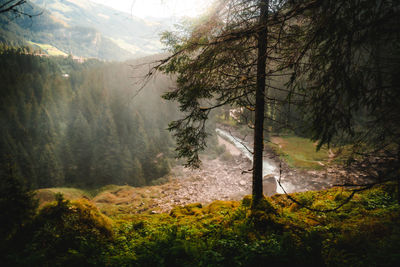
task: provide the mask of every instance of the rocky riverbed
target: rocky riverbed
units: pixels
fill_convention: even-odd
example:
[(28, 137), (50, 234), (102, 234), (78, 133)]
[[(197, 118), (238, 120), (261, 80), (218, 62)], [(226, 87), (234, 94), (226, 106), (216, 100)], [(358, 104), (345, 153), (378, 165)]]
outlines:
[(171, 175), (173, 178), (170, 183), (177, 185), (173, 187), (166, 187), (163, 193), (162, 197), (155, 199), (155, 203), (162, 211), (166, 211), (177, 205), (183, 205), (196, 202), (207, 203), (217, 200), (238, 200), (251, 193), (251, 173), (247, 172), (251, 165), (250, 161), (238, 155), (227, 161), (220, 158), (212, 159), (202, 158), (202, 166), (198, 169), (190, 169), (178, 166), (173, 169)]
[[(198, 202), (206, 204), (216, 200), (240, 200), (246, 195), (251, 194), (252, 180), (251, 170), (252, 165), (251, 160), (227, 138), (218, 136), (219, 144), (225, 146), (226, 152), (216, 158), (211, 158), (205, 155), (201, 156), (202, 163), (200, 169), (189, 169), (182, 166), (175, 166), (172, 170), (167, 183), (161, 185), (138, 188), (127, 186), (119, 187), (114, 190), (109, 190), (96, 196), (93, 200), (100, 209), (109, 215), (120, 213), (128, 214), (148, 212), (153, 213), (168, 212), (175, 206)], [(278, 187), (275, 180), (281, 178), (284, 189), (289, 193), (310, 190), (319, 190), (348, 182), (362, 182), (364, 178), (354, 173), (350, 174), (336, 166), (329, 167), (324, 170), (313, 171), (299, 170), (291, 168), (275, 154), (273, 150), (265, 149), (264, 162), (269, 164), (264, 179), (264, 193), (269, 196), (278, 192), (282, 193), (283, 189)], [(249, 137), (242, 141), (247, 143), (251, 148), (251, 141)], [(240, 139), (237, 132), (235, 138)]]

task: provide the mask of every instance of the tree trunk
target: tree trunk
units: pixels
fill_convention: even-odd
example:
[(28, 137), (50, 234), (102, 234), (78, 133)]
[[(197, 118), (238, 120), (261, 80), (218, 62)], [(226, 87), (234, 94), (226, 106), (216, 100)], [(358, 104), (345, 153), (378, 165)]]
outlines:
[(263, 186), (262, 182), (263, 176), (263, 139), (264, 117), (265, 100), (264, 97), (266, 81), (266, 70), (267, 48), (267, 37), (268, 29), (267, 25), (269, 0), (260, 0), (259, 4), (260, 8), (260, 15), (259, 22), (260, 28), (258, 34), (258, 48), (257, 71), (256, 96), (254, 134), (253, 177), (253, 186), (252, 190), (253, 200), (252, 208), (254, 209), (263, 197)]
[(398, 199), (398, 203), (400, 206), (400, 176), (398, 176), (397, 179), (398, 179), (397, 182), (397, 186), (398, 186), (397, 190), (398, 196), (397, 194)]
[(396, 164), (397, 166), (396, 168), (397, 170), (396, 174), (397, 178), (397, 190), (398, 204), (400, 204), (400, 147), (398, 144), (397, 151), (398, 149), (397, 160)]

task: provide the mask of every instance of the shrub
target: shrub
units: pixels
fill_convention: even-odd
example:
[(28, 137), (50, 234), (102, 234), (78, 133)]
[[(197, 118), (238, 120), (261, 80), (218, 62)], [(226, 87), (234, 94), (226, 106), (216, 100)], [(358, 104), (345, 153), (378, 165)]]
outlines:
[(0, 220), (2, 225), (0, 228), (0, 249), (3, 249), (3, 245), (6, 246), (6, 244), (21, 227), (32, 219), (36, 212), (37, 202), (34, 197), (34, 193), (28, 189), (29, 188), (20, 181), (23, 180), (15, 175), (12, 168), (9, 168), (9, 171), (5, 170), (0, 170)]
[(18, 244), (24, 244), (24, 249), (16, 252), (9, 258), (16, 265), (36, 266), (73, 265), (90, 266), (99, 264), (104, 266), (105, 256), (105, 252), (108, 243), (112, 241), (112, 225), (110, 220), (99, 212), (95, 206), (86, 199), (82, 199), (71, 202), (64, 200), (62, 194), (57, 194), (56, 198), (56, 202), (49, 204), (42, 208), (30, 225), (28, 225), (18, 237)]
[(221, 157), (220, 155), (221, 160), (226, 161), (231, 161), (233, 160), (233, 156), (227, 151), (223, 152), (225, 153), (222, 153)]

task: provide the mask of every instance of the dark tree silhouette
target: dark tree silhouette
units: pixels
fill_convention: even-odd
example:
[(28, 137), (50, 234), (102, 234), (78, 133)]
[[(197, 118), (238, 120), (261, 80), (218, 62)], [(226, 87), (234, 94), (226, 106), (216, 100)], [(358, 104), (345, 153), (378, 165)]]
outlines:
[(11, 12), (15, 14), (18, 14), (25, 15), (25, 14), (22, 9), (22, 6), (28, 2), (25, 0), (0, 0), (0, 14), (2, 13)]
[[(399, 202), (400, 198), (400, 66), (400, 2), (388, 0), (379, 1), (371, 0), (350, 1), (341, 0), (309, 1), (312, 5), (298, 16), (300, 26), (287, 31), (294, 38), (287, 43), (288, 51), (297, 51), (285, 58), (294, 65), (289, 85), (293, 91), (304, 93), (304, 104), (302, 109), (309, 119), (312, 138), (319, 141), (319, 148), (323, 145), (346, 146), (346, 150), (351, 152), (348, 161), (348, 169), (363, 173), (371, 182), (361, 185), (367, 188), (375, 184), (390, 181), (398, 181)], [(346, 186), (358, 186), (348, 182)]]

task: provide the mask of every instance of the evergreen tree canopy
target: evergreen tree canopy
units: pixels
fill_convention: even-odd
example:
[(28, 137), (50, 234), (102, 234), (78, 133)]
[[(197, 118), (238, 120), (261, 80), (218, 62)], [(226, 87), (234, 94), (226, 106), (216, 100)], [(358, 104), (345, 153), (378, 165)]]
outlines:
[[(129, 69), (125, 64), (106, 63), (90, 60), (82, 64), (76, 63), (69, 58), (47, 58), (26, 54), (23, 49), (6, 49), (0, 53), (0, 75), (1, 81), (0, 116), (2, 137), (0, 141), (2, 161), (15, 165), (15, 172), (26, 179), (34, 188), (65, 186), (97, 187), (109, 184), (128, 184), (137, 186), (144, 185), (169, 173), (172, 141), (165, 129), (168, 121), (174, 117), (173, 105), (160, 101), (160, 95), (168, 80), (148, 86), (144, 92), (136, 98), (132, 98), (132, 82), (129, 78)], [(163, 159), (155, 160), (158, 153), (163, 153)], [(63, 77), (66, 72), (69, 76)]]
[(400, 2), (388, 0), (361, 0), (357, 1), (309, 1), (314, 4), (297, 16), (298, 24), (292, 26), (287, 33), (294, 38), (286, 43), (289, 51), (297, 51), (286, 58), (294, 65), (289, 85), (291, 89), (304, 95), (304, 103), (302, 109), (309, 121), (312, 138), (319, 141), (319, 148), (324, 144), (351, 147), (352, 152), (349, 159), (350, 166), (364, 172), (376, 182), (399, 179), (400, 159), (400, 12)]

